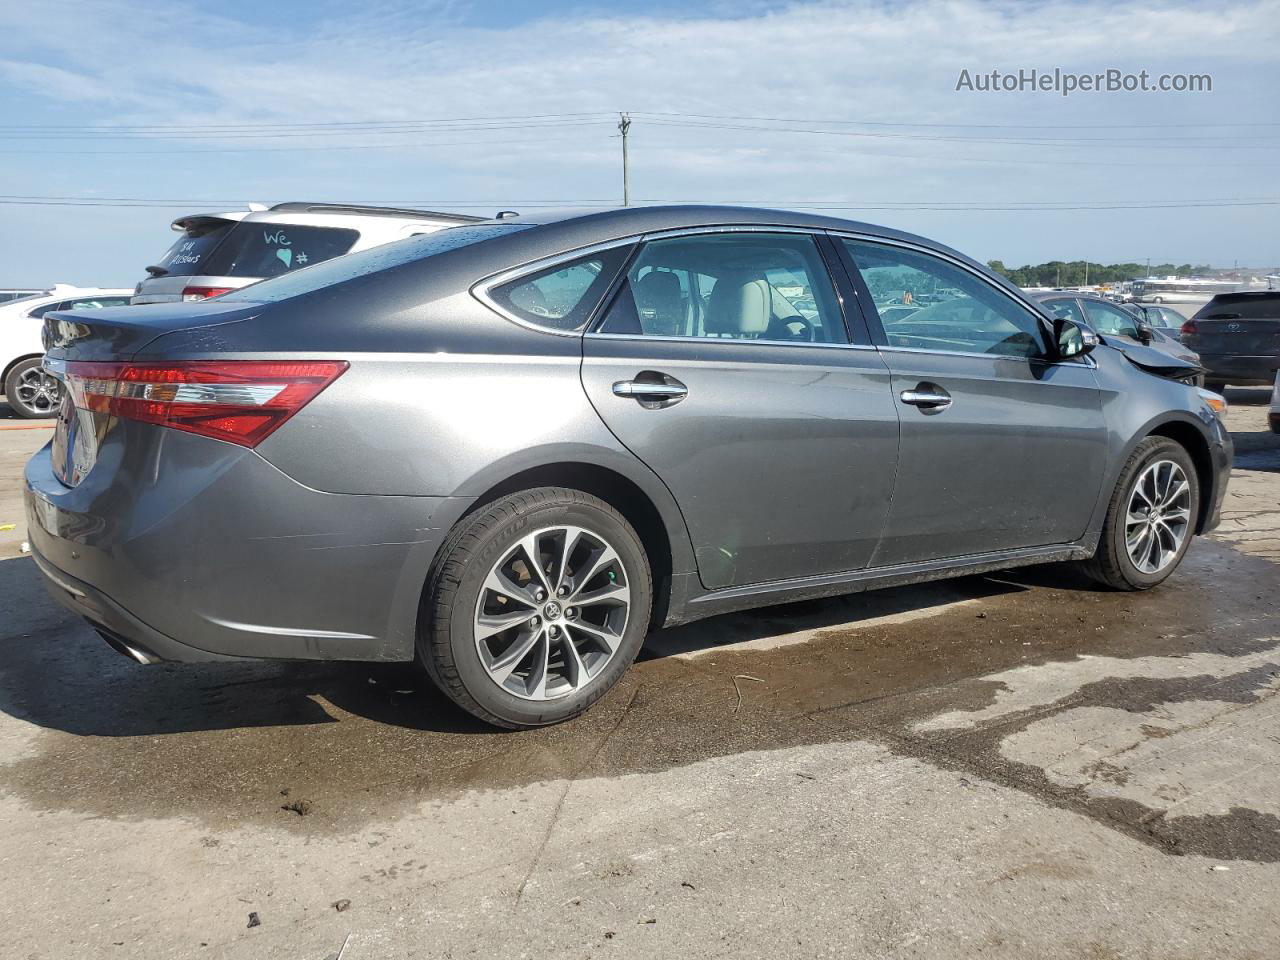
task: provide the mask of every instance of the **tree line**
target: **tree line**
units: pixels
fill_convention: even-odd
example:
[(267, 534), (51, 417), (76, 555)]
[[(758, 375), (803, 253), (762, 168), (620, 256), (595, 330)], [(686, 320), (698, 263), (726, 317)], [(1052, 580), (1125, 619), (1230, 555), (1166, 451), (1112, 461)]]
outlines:
[[(987, 265), (1019, 287), (1046, 286), (1077, 286), (1086, 284), (1086, 263), (1082, 261), (1053, 261), (1010, 269), (1001, 260), (990, 260)], [(1089, 262), (1087, 266), (1087, 284), (1114, 283), (1147, 276), (1180, 276), (1207, 275), (1213, 268), (1209, 265), (1173, 264), (1152, 264), (1149, 271), (1147, 265), (1135, 263), (1103, 264)]]

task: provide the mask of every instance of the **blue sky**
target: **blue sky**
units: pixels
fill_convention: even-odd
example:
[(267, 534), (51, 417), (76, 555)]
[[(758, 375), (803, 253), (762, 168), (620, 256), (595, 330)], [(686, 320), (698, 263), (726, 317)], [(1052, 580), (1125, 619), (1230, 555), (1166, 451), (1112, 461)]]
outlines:
[[(1055, 258), (1277, 265), (1280, 256), (1280, 197), (1280, 0), (1217, 3), (979, 2), (972, 0), (757, 2), (337, 3), (46, 2), (0, 8), (0, 112), (9, 128), (0, 147), (0, 284), (70, 282), (132, 285), (170, 243), (169, 221), (179, 214), (291, 199), (412, 202), (482, 212), (554, 202), (611, 203), (621, 198), (617, 110), (632, 111), (632, 193), (637, 200), (751, 201), (779, 206), (824, 205), (838, 215), (898, 226), (1013, 265)], [(1084, 73), (1108, 69), (1213, 75), (1212, 93), (976, 93), (955, 90), (960, 71), (1055, 69)], [(1147, 202), (1206, 204), (1162, 209), (1101, 209)], [(314, 125), (399, 123), (404, 129)], [(107, 205), (69, 207), (67, 197)], [(56, 198), (27, 205), (12, 198)]]

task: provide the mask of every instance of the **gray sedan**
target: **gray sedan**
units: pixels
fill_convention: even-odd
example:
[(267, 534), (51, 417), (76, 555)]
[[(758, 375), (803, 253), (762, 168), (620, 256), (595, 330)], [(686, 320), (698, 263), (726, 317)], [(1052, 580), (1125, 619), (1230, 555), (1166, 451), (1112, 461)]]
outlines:
[(743, 608), (1051, 561), (1076, 561), (1110, 589), (1155, 587), (1178, 566), (1193, 536), (1217, 524), (1232, 445), (1209, 400), (1189, 382), (1198, 369), (1141, 344), (1102, 345), (1090, 326), (1052, 315), (976, 262), (937, 243), (889, 229), (819, 216), (737, 208), (674, 206), (514, 217), (455, 228), (320, 263), (206, 302), (54, 314), (46, 318), (47, 366), (68, 388), (54, 438), (26, 467), (31, 550), (52, 591), (119, 651), (143, 663), (256, 658), (420, 661), (441, 690), (472, 714), (508, 728), (548, 724), (579, 714), (614, 686), (652, 629)]

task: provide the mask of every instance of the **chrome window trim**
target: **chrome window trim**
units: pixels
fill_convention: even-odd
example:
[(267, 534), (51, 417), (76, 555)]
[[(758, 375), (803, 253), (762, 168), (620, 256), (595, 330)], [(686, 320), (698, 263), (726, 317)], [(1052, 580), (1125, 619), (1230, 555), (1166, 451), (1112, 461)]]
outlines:
[(596, 310), (580, 325), (566, 330), (541, 325), (515, 314), (497, 302), (492, 293), (492, 289), (563, 263), (567, 263), (636, 243), (640, 238), (639, 234), (580, 247), (567, 252), (527, 262), (516, 267), (509, 268), (478, 281), (471, 286), (470, 293), (481, 303), (503, 317), (522, 327), (541, 333), (565, 337), (580, 337), (595, 318)]
[(1092, 368), (1097, 366), (1096, 360), (1088, 354), (1058, 360), (1041, 357), (1010, 354), (996, 354), (983, 352), (953, 351), (885, 345), (877, 348), (883, 353), (896, 352), (945, 356), (1002, 360), (1025, 362), (1032, 361), (1052, 365), (1071, 365), (1079, 362)]
[(654, 342), (741, 345), (757, 344), (797, 348), (811, 348), (845, 350), (879, 351), (875, 345), (844, 343), (833, 343), (806, 341), (778, 341), (760, 338), (753, 339), (725, 337), (672, 336), (665, 335), (661, 336), (629, 333), (608, 333), (597, 331), (589, 331), (583, 335), (587, 338), (605, 340), (629, 340), (637, 342)]

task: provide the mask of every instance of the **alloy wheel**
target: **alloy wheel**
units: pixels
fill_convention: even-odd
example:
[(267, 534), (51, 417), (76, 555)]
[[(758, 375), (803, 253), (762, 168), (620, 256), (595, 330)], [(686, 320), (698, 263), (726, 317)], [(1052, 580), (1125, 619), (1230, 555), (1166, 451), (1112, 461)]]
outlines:
[(1144, 574), (1157, 574), (1176, 559), (1187, 537), (1191, 514), (1191, 486), (1181, 466), (1170, 460), (1161, 460), (1147, 466), (1140, 475), (1131, 494), (1126, 514), (1125, 534), (1128, 556), (1136, 568)]
[(33, 366), (19, 375), (13, 400), (20, 404), (29, 412), (42, 416), (51, 416), (57, 412), (61, 397), (60, 384), (56, 379), (45, 374), (39, 366)]
[(528, 700), (553, 700), (575, 693), (603, 671), (620, 646), (631, 610), (632, 594), (626, 570), (616, 549), (601, 536), (577, 526), (556, 526), (537, 529), (508, 549), (490, 570), (481, 589), (474, 616), (474, 636), (481, 663), (489, 677), (506, 692)]

